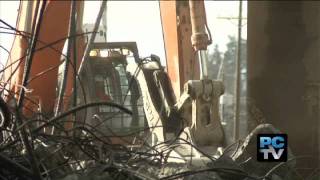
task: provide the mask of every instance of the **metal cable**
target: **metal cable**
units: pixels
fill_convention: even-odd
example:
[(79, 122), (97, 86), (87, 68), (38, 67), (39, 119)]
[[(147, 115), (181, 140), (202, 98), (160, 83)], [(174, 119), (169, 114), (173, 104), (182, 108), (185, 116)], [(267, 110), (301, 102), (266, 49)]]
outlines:
[[(37, 39), (40, 32), (40, 28), (41, 26), (42, 20), (46, 5), (46, 0), (44, 0), (41, 6), (40, 13), (37, 18), (37, 20), (35, 17), (34, 20), (36, 19), (37, 23), (34, 36), (33, 37), (31, 43), (30, 52), (26, 59), (25, 67), (24, 71), (23, 80), (23, 84), (22, 84), (25, 88), (27, 85), (27, 83), (31, 69), (34, 52), (33, 52), (35, 48), (37, 43)], [(29, 142), (28, 136), (25, 128), (22, 128), (20, 132), (21, 138), (25, 147), (27, 152), (28, 152), (30, 161), (32, 165), (32, 169), (34, 174), (34, 178), (38, 180), (41, 180), (42, 178), (40, 174), (40, 170), (35, 156), (30, 143)], [(16, 120), (18, 125), (22, 123), (22, 121), (19, 116), (22, 105), (23, 107), (23, 102), (25, 94), (25, 89), (21, 87), (20, 93), (19, 100), (18, 98), (17, 112), (17, 116)]]

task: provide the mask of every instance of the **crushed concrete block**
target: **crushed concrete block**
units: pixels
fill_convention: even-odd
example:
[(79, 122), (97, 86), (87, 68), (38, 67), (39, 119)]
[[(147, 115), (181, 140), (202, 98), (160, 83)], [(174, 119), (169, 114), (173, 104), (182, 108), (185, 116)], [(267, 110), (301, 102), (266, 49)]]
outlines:
[[(235, 154), (232, 158), (237, 163), (247, 172), (252, 175), (259, 177), (266, 175), (273, 167), (279, 164), (279, 162), (261, 162), (257, 161), (257, 134), (267, 134), (282, 133), (278, 129), (274, 128), (271, 124), (261, 124), (256, 127), (246, 138), (243, 144), (238, 149)], [(281, 178), (285, 178), (289, 180), (294, 180), (295, 176), (293, 172), (295, 165), (295, 160), (289, 162), (282, 165), (273, 172)], [(288, 159), (294, 158), (294, 156), (288, 146)]]

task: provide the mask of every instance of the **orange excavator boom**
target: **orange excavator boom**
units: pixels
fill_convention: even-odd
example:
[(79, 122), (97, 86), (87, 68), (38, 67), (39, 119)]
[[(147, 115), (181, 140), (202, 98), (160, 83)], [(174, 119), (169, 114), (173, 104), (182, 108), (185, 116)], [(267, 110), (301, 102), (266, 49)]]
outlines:
[[(39, 14), (39, 4), (45, 3), (43, 1), (21, 1), (20, 4), (16, 28), (18, 32), (14, 39), (10, 54), (5, 69), (3, 79), (2, 79), (5, 84), (4, 88), (5, 96), (7, 100), (14, 98), (18, 99), (21, 88), (25, 88), (26, 94), (24, 104), (24, 110), (25, 114), (31, 115), (40, 109), (45, 113), (52, 113), (55, 104), (58, 68), (61, 63), (60, 59), (62, 54), (62, 50), (65, 42), (68, 38), (68, 29), (70, 21), (71, 1), (47, 1), (41, 22), (36, 22), (37, 20), (36, 15)], [(32, 61), (28, 82), (26, 87), (22, 87), (23, 77), (28, 50), (33, 33), (32, 31), (33, 27), (36, 23), (41, 23)], [(66, 94), (70, 94), (72, 90), (73, 69), (71, 65), (68, 78), (70, 79), (67, 85)], [(77, 38), (79, 61), (81, 60), (83, 50), (81, 50), (84, 44), (82, 37), (78, 36)], [(77, 12), (81, 14), (83, 6), (83, 2), (78, 1), (77, 4)], [(78, 24), (78, 33), (81, 33), (81, 29)], [(81, 23), (78, 19), (78, 23)]]

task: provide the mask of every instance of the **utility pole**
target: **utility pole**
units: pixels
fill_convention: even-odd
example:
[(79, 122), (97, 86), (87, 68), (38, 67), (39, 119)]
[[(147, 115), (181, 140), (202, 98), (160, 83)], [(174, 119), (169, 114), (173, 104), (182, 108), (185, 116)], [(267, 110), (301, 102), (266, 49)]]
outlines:
[[(241, 73), (241, 42), (242, 36), (241, 38), (242, 29), (243, 23), (242, 25), (242, 20), (246, 20), (248, 18), (246, 17), (242, 17), (242, 0), (240, 0), (239, 3), (239, 13), (237, 17), (227, 16), (220, 16), (216, 18), (219, 19), (232, 21), (230, 20), (238, 20), (238, 22), (236, 25), (238, 28), (238, 34), (237, 53), (235, 61), (236, 70), (234, 76), (235, 76), (234, 101), (234, 113), (233, 111), (234, 117), (234, 124), (233, 133), (234, 139), (235, 141), (239, 139), (239, 135), (240, 121), (239, 117), (240, 115), (240, 93), (241, 77), (240, 79)], [(222, 77), (223, 72), (223, 68), (222, 71), (219, 70), (219, 76), (217, 77)]]
[(234, 98), (235, 96), (234, 111), (234, 139), (235, 141), (239, 139), (240, 119), (240, 92), (241, 72), (241, 41), (242, 21), (242, 0), (240, 0), (239, 3), (239, 9), (238, 28), (238, 37), (237, 52), (237, 56), (235, 66), (236, 66), (235, 75), (235, 91)]

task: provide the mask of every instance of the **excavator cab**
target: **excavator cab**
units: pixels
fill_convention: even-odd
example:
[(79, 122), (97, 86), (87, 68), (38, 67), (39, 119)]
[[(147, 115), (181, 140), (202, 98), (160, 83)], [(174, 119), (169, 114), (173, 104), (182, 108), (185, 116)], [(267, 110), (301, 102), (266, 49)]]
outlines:
[(77, 122), (80, 123), (84, 122), (95, 128), (104, 134), (112, 137), (111, 139), (113, 144), (128, 144), (134, 137), (119, 138), (116, 136), (121, 136), (135, 132), (142, 132), (145, 127), (145, 117), (143, 109), (142, 99), (136, 82), (126, 70), (128, 62), (136, 63), (139, 62), (139, 57), (136, 42), (111, 42), (109, 43), (96, 43), (92, 44), (88, 59), (85, 67), (79, 76), (77, 86), (77, 105), (82, 105), (91, 102), (95, 102), (110, 101), (121, 105), (131, 110), (134, 115), (131, 116), (121, 112), (118, 109), (107, 106), (92, 107), (81, 111), (76, 114), (76, 122), (73, 126), (77, 126)]

